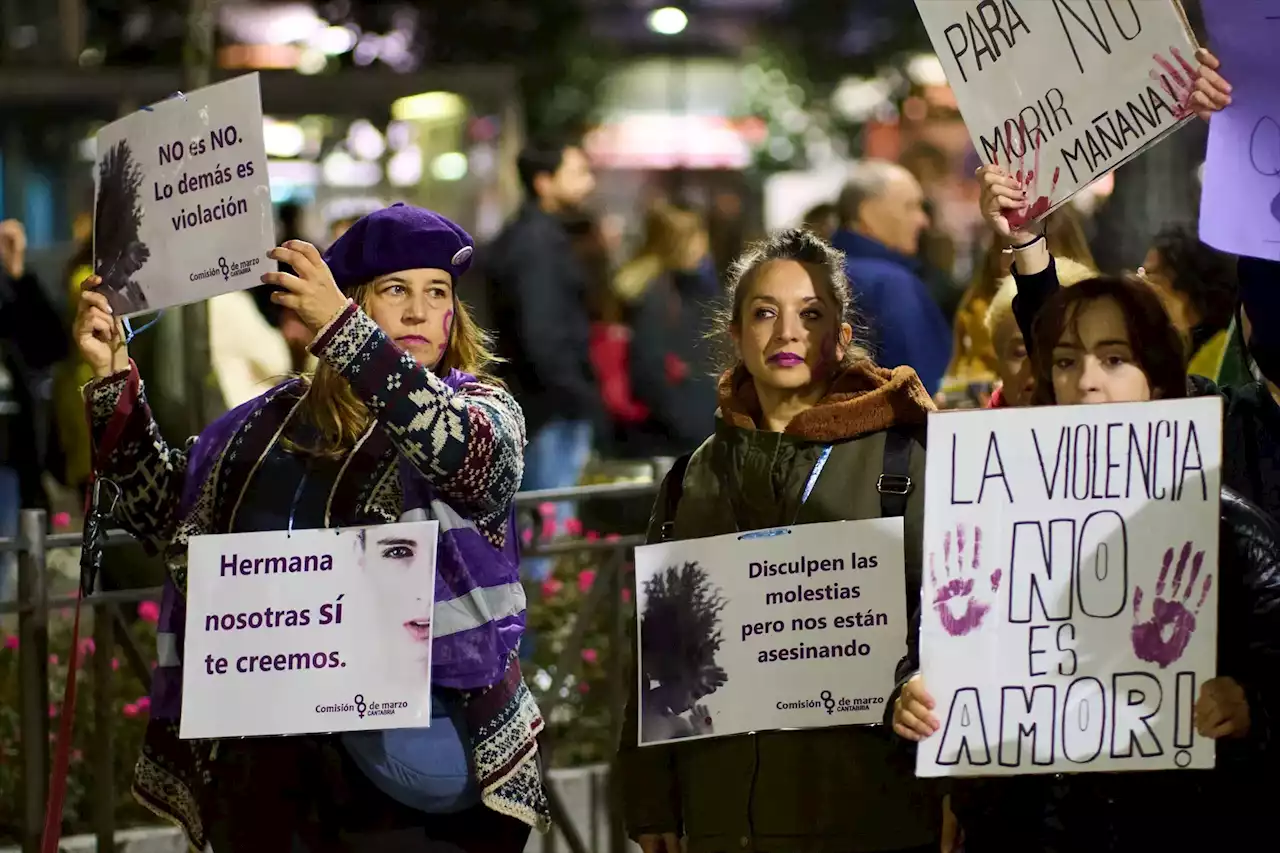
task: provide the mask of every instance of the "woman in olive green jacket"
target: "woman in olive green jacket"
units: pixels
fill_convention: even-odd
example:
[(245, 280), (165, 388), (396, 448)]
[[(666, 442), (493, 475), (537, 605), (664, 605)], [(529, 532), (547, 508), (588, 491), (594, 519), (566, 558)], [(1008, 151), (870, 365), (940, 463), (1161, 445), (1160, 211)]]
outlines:
[[(696, 538), (788, 525), (875, 518), (885, 514), (904, 515), (907, 612), (913, 612), (919, 597), (925, 459), (924, 426), (933, 404), (913, 370), (876, 366), (853, 341), (849, 290), (840, 253), (806, 230), (791, 230), (748, 250), (734, 269), (724, 333), (733, 346), (734, 364), (720, 380), (717, 431), (690, 457), (672, 513), (673, 478), (664, 482), (651, 525), (650, 540)], [(733, 736), (637, 748), (637, 697), (628, 702), (619, 760), (628, 832), (649, 853), (680, 853), (681, 837), (690, 853), (855, 853), (938, 850), (941, 795), (930, 783), (913, 778), (913, 755), (883, 727), (842, 727)], [(714, 683), (687, 690), (690, 705), (714, 688)], [(831, 449), (807, 498), (808, 484), (825, 447)]]

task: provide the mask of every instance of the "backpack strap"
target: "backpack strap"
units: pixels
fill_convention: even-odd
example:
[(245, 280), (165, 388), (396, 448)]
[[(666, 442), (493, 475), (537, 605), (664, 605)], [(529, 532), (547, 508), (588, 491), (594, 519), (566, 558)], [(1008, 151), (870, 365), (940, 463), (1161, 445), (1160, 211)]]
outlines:
[(885, 440), (882, 472), (877, 481), (877, 490), (880, 494), (881, 508), (881, 517), (900, 517), (905, 515), (908, 497), (914, 485), (909, 473), (909, 464), (912, 440), (907, 433), (894, 429), (885, 432)]
[(666, 495), (662, 511), (661, 541), (670, 541), (674, 533), (674, 523), (679, 502), (682, 496), (683, 488), (683, 481), (692, 453), (681, 456), (675, 461), (666, 478)]

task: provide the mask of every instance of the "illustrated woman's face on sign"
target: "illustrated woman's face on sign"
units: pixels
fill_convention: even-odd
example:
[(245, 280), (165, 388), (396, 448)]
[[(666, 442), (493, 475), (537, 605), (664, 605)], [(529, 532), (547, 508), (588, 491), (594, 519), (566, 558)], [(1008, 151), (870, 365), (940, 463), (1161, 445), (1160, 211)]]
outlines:
[(424, 668), (430, 663), (432, 600), (429, 588), (431, 543), (423, 541), (417, 536), (398, 531), (387, 531), (371, 528), (366, 533), (362, 568), (375, 593), (378, 604), (377, 619), (402, 627), (402, 641), (393, 645), (392, 654), (396, 658), (422, 664)]
[(852, 337), (852, 326), (843, 322), (829, 288), (823, 284), (821, 268), (791, 260), (774, 260), (763, 264), (743, 286), (747, 289), (732, 333), (741, 360), (756, 383), (775, 390), (797, 391), (830, 374), (842, 360)]
[(1150, 385), (1135, 356), (1120, 304), (1113, 298), (1100, 298), (1081, 303), (1054, 348), (1052, 375), (1057, 404), (1081, 404), (1149, 401), (1152, 397)]
[(453, 285), (451, 273), (438, 269), (412, 269), (393, 273), (379, 277), (368, 286), (362, 307), (387, 335), (425, 368), (434, 368), (448, 349), (454, 317)]

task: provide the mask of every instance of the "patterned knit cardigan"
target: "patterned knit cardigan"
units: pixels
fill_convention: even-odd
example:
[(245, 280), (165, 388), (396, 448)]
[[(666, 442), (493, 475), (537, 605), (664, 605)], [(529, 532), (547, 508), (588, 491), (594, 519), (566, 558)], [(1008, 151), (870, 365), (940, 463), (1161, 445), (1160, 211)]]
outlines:
[[(116, 509), (117, 520), (151, 552), (164, 554), (168, 570), (163, 593), (152, 695), (152, 716), (135, 772), (133, 794), (143, 805), (182, 828), (192, 849), (204, 850), (208, 842), (206, 819), (208, 787), (217, 772), (217, 742), (178, 739), (188, 539), (194, 535), (231, 532), (245, 490), (302, 399), (302, 382), (286, 383), (226, 414), (181, 450), (165, 443), (150, 411), (136, 367), (88, 385), (85, 391), (99, 475), (118, 483), (123, 495)], [(344, 376), (377, 420), (344, 461), (326, 512), (326, 525), (382, 524), (417, 515), (418, 496), (404, 494), (404, 468), (425, 482), (434, 499), (430, 506), (456, 509), (487, 542), (503, 552), (511, 548), (510, 505), (521, 480), (524, 425), (520, 407), (508, 393), (456, 372), (442, 381), (394, 345), (365, 313), (352, 304), (313, 342), (312, 351)], [(520, 672), (513, 639), (510, 653), (494, 672), (498, 680), (484, 688), (467, 691), (466, 716), (484, 805), (545, 832), (551, 822), (538, 764), (536, 738), (544, 723)]]

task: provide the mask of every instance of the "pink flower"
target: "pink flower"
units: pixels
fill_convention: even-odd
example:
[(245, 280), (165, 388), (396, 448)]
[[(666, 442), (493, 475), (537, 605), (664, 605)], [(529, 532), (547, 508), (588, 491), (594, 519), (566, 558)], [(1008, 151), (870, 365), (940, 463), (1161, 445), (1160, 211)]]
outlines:
[(589, 683), (585, 682), (578, 683), (578, 689), (580, 693), (585, 694), (590, 691), (590, 687)]
[(632, 591), (629, 587), (624, 586), (621, 591), (621, 598), (624, 603), (630, 603), (632, 600)]
[(533, 542), (534, 532), (532, 528), (527, 528), (522, 531), (521, 536), (522, 543), (527, 547)]
[(589, 664), (593, 664), (597, 663), (599, 656), (598, 651), (592, 648), (582, 649), (581, 654), (583, 661)]
[(590, 542), (598, 541), (600, 538), (600, 534), (595, 531), (586, 531), (586, 540)]
[(113, 671), (118, 670), (120, 665), (117, 658), (112, 658), (111, 663), (111, 667)]
[(617, 533), (610, 533), (603, 538), (607, 542), (615, 542), (621, 540), (621, 535)]
[(55, 666), (59, 664), (59, 659), (58, 655), (54, 654), (50, 654), (48, 659), (49, 665)]
[(145, 601), (138, 604), (137, 615), (144, 620), (153, 623), (158, 622), (160, 611), (159, 605), (155, 602), (151, 601)]
[(48, 714), (51, 719), (57, 717), (59, 713), (59, 706), (55, 703), (50, 703), (48, 710)]
[(9, 635), (5, 637), (4, 644), (4, 648), (11, 650), (16, 650), (19, 646), (19, 637), (16, 635)]
[(571, 518), (565, 521), (566, 533), (574, 538), (581, 537), (584, 529), (583, 525), (580, 519), (576, 518)]
[(88, 655), (93, 654), (96, 650), (96, 644), (93, 638), (85, 638), (80, 641), (80, 655)]
[(596, 578), (596, 570), (587, 569), (580, 572), (577, 579), (579, 591), (584, 593), (590, 590), (594, 583)]
[(543, 582), (541, 589), (543, 598), (552, 598), (559, 594), (563, 588), (563, 584), (560, 580), (553, 578), (549, 578)]
[(149, 710), (151, 703), (149, 696), (143, 696), (136, 700), (136, 706), (140, 711), (145, 712)]
[(52, 517), (52, 524), (55, 529), (64, 529), (70, 526), (71, 522), (70, 514), (66, 512), (57, 512)]
[(544, 539), (549, 539), (555, 537), (557, 530), (557, 521), (555, 505), (550, 503), (544, 503), (539, 506), (539, 512), (542, 522), (540, 535)]
[(140, 712), (139, 707), (135, 704), (131, 703), (123, 706), (122, 711), (123, 716), (130, 718), (136, 718)]
[(70, 759), (75, 762), (83, 761), (83, 752), (78, 749), (71, 751), (70, 755)]

